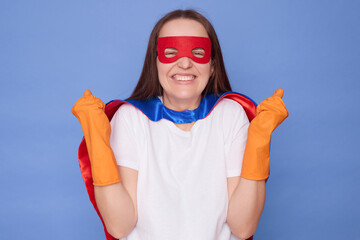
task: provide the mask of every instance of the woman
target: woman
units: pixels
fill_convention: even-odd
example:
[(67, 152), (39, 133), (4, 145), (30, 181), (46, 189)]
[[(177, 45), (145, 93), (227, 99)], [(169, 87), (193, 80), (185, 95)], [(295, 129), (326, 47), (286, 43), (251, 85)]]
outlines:
[(221, 94), (232, 90), (227, 77), (217, 36), (211, 24), (200, 14), (191, 10), (177, 10), (168, 14), (157, 23), (151, 34), (142, 73), (137, 86), (128, 100), (129, 104), (124, 104), (115, 114), (111, 121), (111, 127), (104, 111), (104, 104), (87, 90), (72, 109), (82, 126), (91, 163), (91, 169), (96, 203), (108, 232), (114, 237), (132, 240), (149, 239), (210, 239), (223, 240), (251, 237), (255, 231), (265, 202), (265, 181), (268, 176), (268, 162), (270, 138), (271, 133), (288, 115), (281, 98), (283, 93), (280, 89), (271, 97), (267, 99), (258, 106), (258, 114), (249, 127), (249, 121), (243, 107), (231, 99), (212, 100)]

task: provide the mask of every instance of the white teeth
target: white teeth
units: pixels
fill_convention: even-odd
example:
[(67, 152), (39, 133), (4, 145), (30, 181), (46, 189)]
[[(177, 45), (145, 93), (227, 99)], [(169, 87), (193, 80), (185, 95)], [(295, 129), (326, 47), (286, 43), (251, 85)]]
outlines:
[(174, 78), (175, 80), (184, 81), (189, 81), (195, 79), (195, 76), (193, 75), (187, 76), (175, 75)]

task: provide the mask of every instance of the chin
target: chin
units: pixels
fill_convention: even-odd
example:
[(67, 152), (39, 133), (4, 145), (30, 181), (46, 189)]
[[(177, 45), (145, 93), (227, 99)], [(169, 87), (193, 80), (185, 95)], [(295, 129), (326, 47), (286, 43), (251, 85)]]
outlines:
[(174, 98), (180, 100), (198, 100), (196, 99), (201, 98), (201, 93), (197, 93), (185, 91), (179, 91), (175, 94), (171, 96)]

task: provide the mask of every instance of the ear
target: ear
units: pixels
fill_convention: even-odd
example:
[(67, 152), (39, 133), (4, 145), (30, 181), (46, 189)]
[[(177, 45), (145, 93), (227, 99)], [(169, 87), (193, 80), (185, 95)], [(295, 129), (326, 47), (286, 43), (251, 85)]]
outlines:
[(210, 75), (211, 77), (214, 73), (214, 67), (215, 69), (214, 64), (214, 62), (211, 58), (211, 64), (210, 62), (211, 66), (210, 71)]

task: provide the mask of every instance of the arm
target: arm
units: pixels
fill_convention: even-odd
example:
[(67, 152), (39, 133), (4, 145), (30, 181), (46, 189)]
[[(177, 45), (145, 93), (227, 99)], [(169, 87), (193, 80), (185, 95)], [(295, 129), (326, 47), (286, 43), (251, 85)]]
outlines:
[(257, 115), (250, 124), (248, 131), (248, 135), (242, 165), (241, 176), (234, 178), (228, 178), (229, 206), (227, 220), (231, 231), (237, 236), (245, 239), (250, 237), (255, 233), (265, 202), (265, 181), (269, 175), (269, 162), (271, 134), (276, 128), (288, 115), (288, 113), (282, 100), (283, 93), (283, 89), (278, 89), (273, 95), (259, 104), (257, 108)]
[[(105, 104), (99, 99), (94, 97), (89, 90), (86, 90), (83, 97), (78, 100), (72, 108), (72, 112), (78, 119), (82, 127), (91, 165), (91, 171), (94, 187), (95, 199), (108, 232), (112, 235), (119, 238), (126, 236), (132, 230), (135, 225), (137, 220), (136, 199), (136, 195), (137, 171), (120, 167), (117, 165), (113, 150), (110, 145), (110, 139), (111, 127), (108, 119), (104, 111)], [(123, 178), (119, 177), (123, 174)]]
[(119, 171), (123, 181), (111, 185), (103, 186), (95, 186), (95, 194), (96, 202), (105, 224), (109, 233), (116, 238), (122, 238), (128, 235), (132, 231), (136, 224), (137, 220), (137, 199), (136, 195), (137, 189), (137, 183), (138, 171), (128, 168), (119, 166)]
[(263, 209), (265, 201), (265, 181), (257, 181), (249, 180), (239, 177), (232, 177), (227, 180), (228, 184), (229, 206), (227, 216), (227, 222), (233, 234), (242, 239), (246, 239), (252, 236), (255, 232)]

